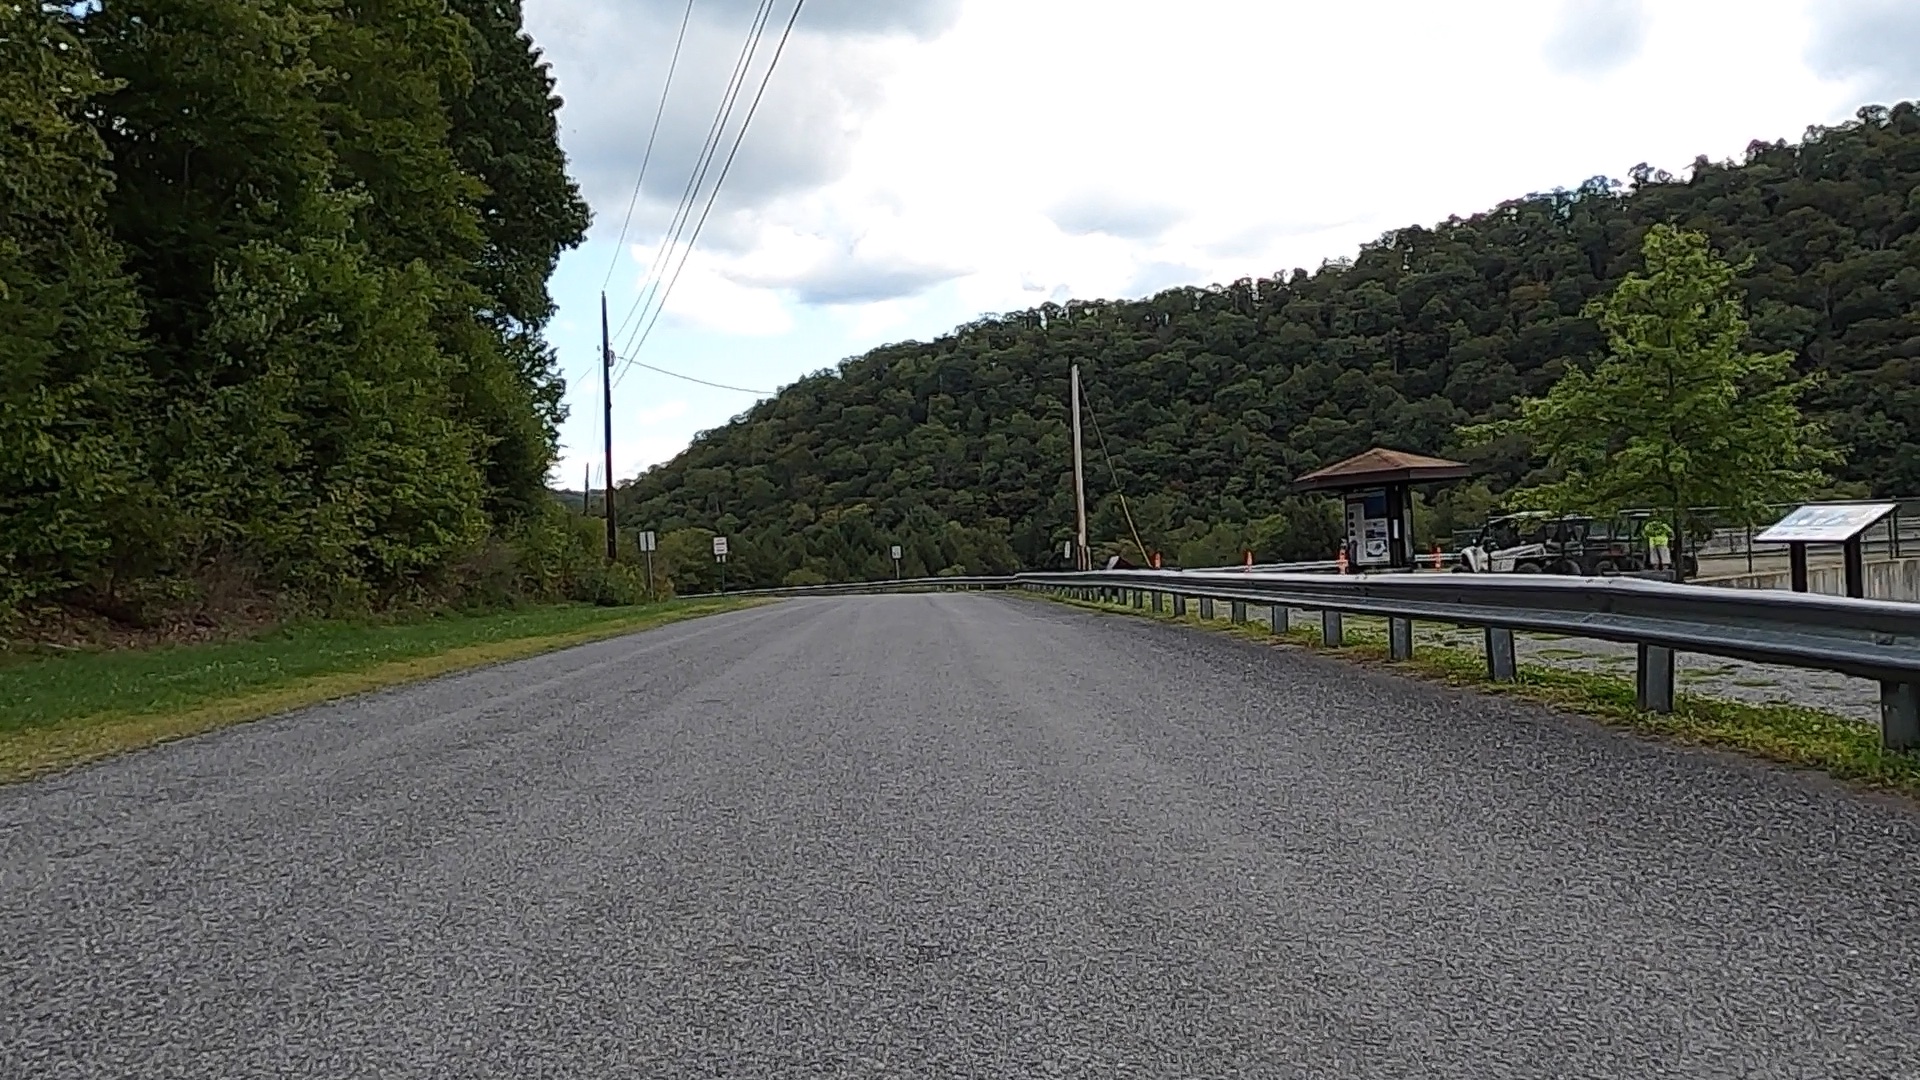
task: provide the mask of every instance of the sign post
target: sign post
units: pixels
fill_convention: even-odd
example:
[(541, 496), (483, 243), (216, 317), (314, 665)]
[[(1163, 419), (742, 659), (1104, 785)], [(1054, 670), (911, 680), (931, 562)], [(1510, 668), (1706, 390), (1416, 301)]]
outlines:
[(890, 553), (894, 563), (895, 575), (895, 580), (899, 580), (901, 576), (901, 571), (900, 567), (902, 556), (902, 547), (896, 544), (891, 546)]
[(652, 556), (657, 547), (656, 534), (652, 531), (643, 531), (638, 534), (638, 541), (639, 549), (645, 557), (645, 568), (647, 587), (647, 595), (650, 603), (656, 599), (654, 580)]
[(722, 595), (725, 591), (725, 569), (728, 553), (728, 539), (724, 536), (715, 536), (712, 540), (712, 549), (715, 560), (720, 565), (720, 579), (719, 590)]

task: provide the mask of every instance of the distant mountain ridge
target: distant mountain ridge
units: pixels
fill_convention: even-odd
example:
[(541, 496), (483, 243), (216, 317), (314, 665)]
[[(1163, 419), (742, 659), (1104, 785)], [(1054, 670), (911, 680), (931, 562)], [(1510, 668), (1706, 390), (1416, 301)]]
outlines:
[(1073, 524), (1066, 397), (1069, 364), (1081, 363), (1090, 411), (1087, 474), (1096, 546), (1135, 555), (1133, 536), (1188, 563), (1236, 561), (1242, 547), (1276, 559), (1325, 557), (1336, 528), (1325, 505), (1288, 495), (1290, 477), (1377, 444), (1473, 460), (1484, 476), (1435, 501), (1441, 528), (1473, 517), (1529, 471), (1527, 447), (1506, 443), (1469, 454), (1456, 440), (1458, 426), (1498, 415), (1516, 395), (1542, 393), (1569, 364), (1593, 364), (1606, 339), (1580, 309), (1636, 267), (1641, 235), (1659, 221), (1705, 230), (1722, 256), (1755, 262), (1745, 273), (1755, 349), (1788, 349), (1826, 378), (1806, 404), (1847, 450), (1842, 480), (1879, 494), (1920, 493), (1920, 108), (1866, 107), (1847, 125), (1810, 129), (1802, 143), (1752, 143), (1741, 163), (1698, 160), (1685, 180), (1641, 165), (1625, 183), (1595, 177), (1572, 190), (1525, 196), (1475, 216), (1397, 230), (1322, 268), (1126, 301), (1076, 301), (976, 320), (932, 341), (889, 344), (799, 381), (620, 489), (621, 517), (633, 528), (722, 531), (733, 539), (729, 580), (752, 583), (890, 576), (889, 544), (907, 548), (906, 573), (989, 572), (1055, 564)]

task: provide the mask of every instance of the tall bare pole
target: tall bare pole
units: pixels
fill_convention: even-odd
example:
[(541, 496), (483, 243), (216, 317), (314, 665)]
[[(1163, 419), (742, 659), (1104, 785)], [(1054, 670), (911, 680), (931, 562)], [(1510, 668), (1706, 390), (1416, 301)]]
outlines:
[(1083, 463), (1080, 402), (1081, 398), (1079, 367), (1075, 363), (1071, 368), (1073, 462), (1077, 526), (1075, 560), (1076, 569), (1089, 570), (1091, 566), (1088, 538)]
[(615, 561), (617, 554), (614, 497), (611, 384), (611, 372), (613, 361), (608, 324), (606, 295), (603, 290), (600, 296), (603, 362), (602, 366), (603, 384), (604, 476), (604, 509), (606, 524), (606, 558), (609, 563)]

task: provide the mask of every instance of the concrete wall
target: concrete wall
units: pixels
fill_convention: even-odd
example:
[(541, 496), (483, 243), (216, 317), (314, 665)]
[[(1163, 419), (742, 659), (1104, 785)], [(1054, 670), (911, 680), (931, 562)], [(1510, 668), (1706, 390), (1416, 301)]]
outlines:
[[(1868, 598), (1920, 602), (1920, 556), (1865, 563), (1865, 594)], [(1786, 590), (1791, 586), (1790, 574), (1787, 570), (1770, 571), (1699, 579), (1700, 584), (1724, 587)], [(1844, 596), (1844, 569), (1840, 566), (1815, 566), (1809, 568), (1808, 583), (1810, 592)]]

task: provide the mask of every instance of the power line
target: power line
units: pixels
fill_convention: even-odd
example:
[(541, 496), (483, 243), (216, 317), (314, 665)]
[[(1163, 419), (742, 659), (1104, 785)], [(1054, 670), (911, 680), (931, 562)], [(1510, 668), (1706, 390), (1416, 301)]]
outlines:
[[(774, 0), (762, 0), (729, 87), (722, 109), (709, 133), (709, 142), (703, 146), (703, 156), (696, 174), (691, 177), (669, 237), (663, 240), (649, 268), (648, 282), (631, 313), (637, 312), (641, 320), (647, 319), (646, 312), (657, 300), (665, 303), (660, 284), (666, 275), (666, 267), (685, 232), (695, 202), (716, 154), (762, 41), (774, 7)], [(626, 345), (631, 349), (638, 331), (627, 335)], [(717, 180), (712, 192), (717, 192), (721, 181)]]
[(632, 358), (624, 358), (626, 364), (690, 382), (721, 389), (770, 397), (774, 391), (747, 388), (705, 380), (645, 363)]
[(699, 187), (710, 167), (726, 123), (730, 118), (771, 12), (774, 0), (761, 0), (722, 98), (683, 193), (660, 244), (655, 250), (635, 299), (614, 333), (615, 338), (625, 333), (642, 306), (658, 288), (658, 273), (673, 244), (684, 229)]
[(669, 95), (690, 17), (694, 0), (688, 0), (676, 40), (655, 116), (635, 183), (606, 275), (603, 279), (603, 292), (616, 268), (648, 166)]
[(777, 66), (806, 0), (796, 0), (795, 5), (747, 113), (736, 136), (692, 234), (651, 318), (630, 351), (638, 354), (664, 310), (667, 300), (689, 258), (733, 163), (774, 71)]
[(1131, 515), (1112, 459), (1108, 451), (1095, 413), (1090, 404), (1086, 404), (1085, 409), (1094, 430), (1102, 455), (1105, 460), (1131, 534), (1143, 560), (1143, 564), (1151, 562), (1151, 557), (1145, 549)]

